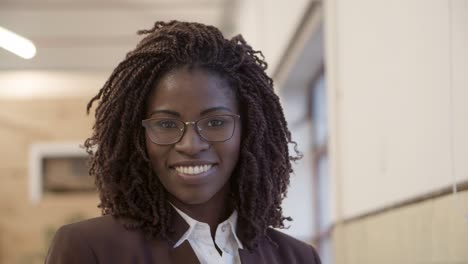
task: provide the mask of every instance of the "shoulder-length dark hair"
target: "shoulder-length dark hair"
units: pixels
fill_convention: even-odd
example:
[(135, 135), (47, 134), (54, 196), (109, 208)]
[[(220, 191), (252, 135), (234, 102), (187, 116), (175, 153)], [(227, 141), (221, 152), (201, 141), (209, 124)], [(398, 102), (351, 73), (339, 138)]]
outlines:
[(284, 220), (291, 220), (283, 216), (281, 203), (286, 194), (291, 170), (291, 161), (299, 158), (289, 156), (288, 143), (296, 144), (292, 141), (278, 96), (274, 93), (272, 80), (265, 72), (267, 65), (261, 52), (252, 50), (240, 34), (229, 40), (224, 38), (222, 34), (217, 28), (197, 23), (173, 21), (167, 23), (157, 21), (152, 29), (137, 32), (145, 36), (133, 51), (129, 52), (123, 61), (118, 65), (97, 95), (87, 105), (88, 114), (94, 102), (99, 102), (95, 112), (95, 122), (92, 135), (84, 143), (86, 149), (91, 156), (90, 174), (94, 176), (100, 196), (100, 206), (103, 214), (134, 219), (125, 226), (131, 229), (140, 229), (149, 237), (166, 237), (171, 228), (171, 211), (166, 201), (167, 193), (152, 169), (146, 149), (144, 131), (140, 121), (145, 118), (147, 99), (159, 78), (172, 69), (186, 65), (195, 65), (215, 72), (227, 80), (236, 94), (241, 111), (243, 129), (239, 161), (232, 176), (231, 185), (233, 207), (238, 210), (239, 224), (242, 228), (246, 245), (250, 247), (265, 233), (268, 227), (284, 227)]

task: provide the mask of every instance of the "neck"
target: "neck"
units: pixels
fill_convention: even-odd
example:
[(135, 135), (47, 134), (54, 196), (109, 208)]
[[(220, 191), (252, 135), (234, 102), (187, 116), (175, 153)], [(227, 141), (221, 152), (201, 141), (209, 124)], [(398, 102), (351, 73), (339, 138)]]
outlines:
[(169, 200), (172, 204), (192, 218), (200, 222), (207, 223), (210, 227), (210, 231), (213, 238), (214, 238), (215, 232), (218, 225), (229, 217), (232, 212), (232, 207), (229, 202), (227, 192), (220, 191), (213, 197), (209, 200), (203, 203), (199, 204), (190, 204), (184, 203), (180, 201), (175, 197), (171, 196)]

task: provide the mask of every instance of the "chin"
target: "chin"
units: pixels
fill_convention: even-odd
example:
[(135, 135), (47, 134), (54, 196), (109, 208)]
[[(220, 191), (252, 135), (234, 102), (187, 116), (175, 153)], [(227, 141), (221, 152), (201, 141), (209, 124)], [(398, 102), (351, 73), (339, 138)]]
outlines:
[(176, 196), (176, 199), (185, 204), (192, 205), (198, 205), (203, 204), (209, 201), (212, 197), (213, 196), (202, 196), (195, 194), (193, 195)]

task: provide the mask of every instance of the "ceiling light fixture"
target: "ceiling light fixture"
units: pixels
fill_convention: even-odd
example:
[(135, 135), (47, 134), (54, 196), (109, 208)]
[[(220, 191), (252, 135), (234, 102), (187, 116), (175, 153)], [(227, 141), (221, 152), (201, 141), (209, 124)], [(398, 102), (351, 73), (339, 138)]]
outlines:
[(36, 48), (33, 42), (21, 36), (17, 35), (17, 34), (2, 27), (0, 27), (0, 47), (1, 47), (25, 59), (30, 59), (34, 57), (36, 53)]

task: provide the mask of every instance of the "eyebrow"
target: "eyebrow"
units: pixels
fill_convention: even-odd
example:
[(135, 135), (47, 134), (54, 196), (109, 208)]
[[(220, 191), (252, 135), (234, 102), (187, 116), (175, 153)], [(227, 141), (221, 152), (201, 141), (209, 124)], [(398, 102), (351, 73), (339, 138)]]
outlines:
[[(216, 106), (218, 107), (214, 107), (206, 109), (200, 112), (201, 117), (202, 116), (208, 114), (208, 113), (222, 110), (227, 111), (232, 113), (233, 112), (230, 108), (222, 106)], [(172, 115), (178, 117), (182, 116), (179, 113), (175, 111), (163, 109), (159, 109), (151, 112), (150, 116), (154, 115), (155, 114), (165, 114)]]
[(162, 114), (167, 114), (175, 116), (180, 117), (180, 114), (178, 112), (169, 110), (161, 109), (159, 110), (155, 110), (151, 112), (150, 116), (152, 116), (152, 115), (161, 113)]
[(211, 112), (218, 111), (222, 110), (227, 111), (232, 113), (233, 112), (230, 108), (222, 106), (216, 106), (218, 107), (214, 107), (206, 109), (200, 112), (201, 117), (202, 116), (206, 114)]

